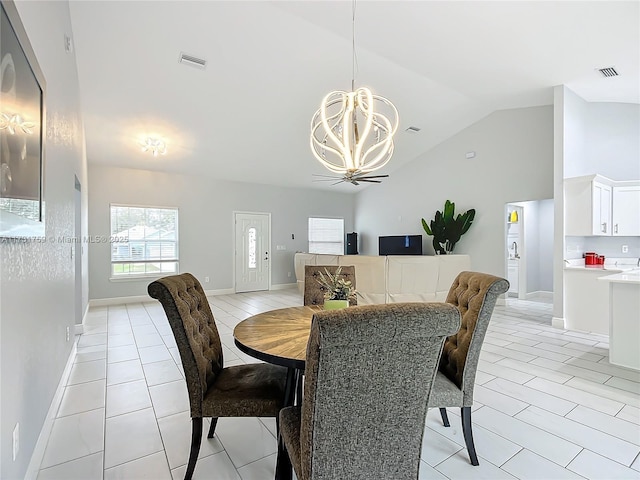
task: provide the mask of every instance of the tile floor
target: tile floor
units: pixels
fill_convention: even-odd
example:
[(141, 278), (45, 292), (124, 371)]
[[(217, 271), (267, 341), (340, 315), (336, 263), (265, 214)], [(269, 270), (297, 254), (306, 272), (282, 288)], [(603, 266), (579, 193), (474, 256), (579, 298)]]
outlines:
[[(420, 479), (508, 478), (531, 479), (640, 479), (640, 373), (608, 364), (607, 337), (551, 328), (551, 305), (546, 302), (507, 300), (507, 305), (496, 307), (481, 355), (473, 411), (474, 435), (481, 466), (469, 465), (456, 409), (450, 410), (451, 428), (442, 427), (436, 408), (429, 411), (422, 452)], [(44, 455), (38, 479), (183, 479), (190, 441), (190, 424), (187, 395), (177, 349), (160, 303), (152, 302), (90, 309), (85, 334), (79, 337), (75, 362)], [(274, 419), (241, 418), (220, 419), (214, 440), (204, 438), (194, 478), (259, 480), (273, 479), (276, 447)], [(238, 321), (257, 312), (301, 304), (301, 296), (294, 289), (279, 291), (209, 297), (221, 333), (227, 365), (256, 361), (235, 349), (231, 332)]]

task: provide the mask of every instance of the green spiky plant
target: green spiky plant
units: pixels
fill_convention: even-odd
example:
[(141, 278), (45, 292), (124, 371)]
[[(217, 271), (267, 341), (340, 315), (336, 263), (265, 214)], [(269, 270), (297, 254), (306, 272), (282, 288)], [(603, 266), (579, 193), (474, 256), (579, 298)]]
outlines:
[(435, 252), (441, 254), (451, 253), (463, 234), (468, 231), (472, 223), (476, 213), (475, 209), (471, 209), (461, 214), (455, 215), (455, 203), (446, 200), (443, 212), (437, 210), (433, 221), (432, 219), (429, 226), (423, 217), (422, 224), (423, 228), (428, 235), (434, 237), (432, 242)]

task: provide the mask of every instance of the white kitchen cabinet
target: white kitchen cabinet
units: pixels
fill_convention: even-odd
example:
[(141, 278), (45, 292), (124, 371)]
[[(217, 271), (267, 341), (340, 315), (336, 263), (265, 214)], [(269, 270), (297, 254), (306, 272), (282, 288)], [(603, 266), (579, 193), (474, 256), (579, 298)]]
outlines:
[(640, 236), (640, 185), (632, 186), (613, 186), (612, 233), (615, 236)]
[(608, 236), (612, 235), (611, 217), (612, 213), (612, 188), (609, 180), (598, 175), (584, 176), (565, 180), (565, 235), (576, 236)]

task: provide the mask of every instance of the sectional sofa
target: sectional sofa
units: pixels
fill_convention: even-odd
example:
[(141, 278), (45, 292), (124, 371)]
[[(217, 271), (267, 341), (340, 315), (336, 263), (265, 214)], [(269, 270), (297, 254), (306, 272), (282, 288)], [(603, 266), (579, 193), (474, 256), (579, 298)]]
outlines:
[(462, 271), (471, 269), (470, 257), (466, 255), (404, 256), (329, 255), (319, 254), (296, 253), (294, 259), (297, 285), (300, 292), (304, 293), (305, 265), (351, 265), (355, 267), (356, 286), (359, 305), (419, 301), (444, 301), (455, 277)]

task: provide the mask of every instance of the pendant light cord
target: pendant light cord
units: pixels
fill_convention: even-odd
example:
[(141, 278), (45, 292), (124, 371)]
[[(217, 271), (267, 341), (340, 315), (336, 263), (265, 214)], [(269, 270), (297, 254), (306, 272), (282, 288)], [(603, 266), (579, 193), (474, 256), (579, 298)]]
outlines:
[(356, 0), (353, 0), (352, 3), (352, 75), (351, 92), (355, 91), (355, 67), (356, 63), (355, 42), (355, 18), (356, 4)]

